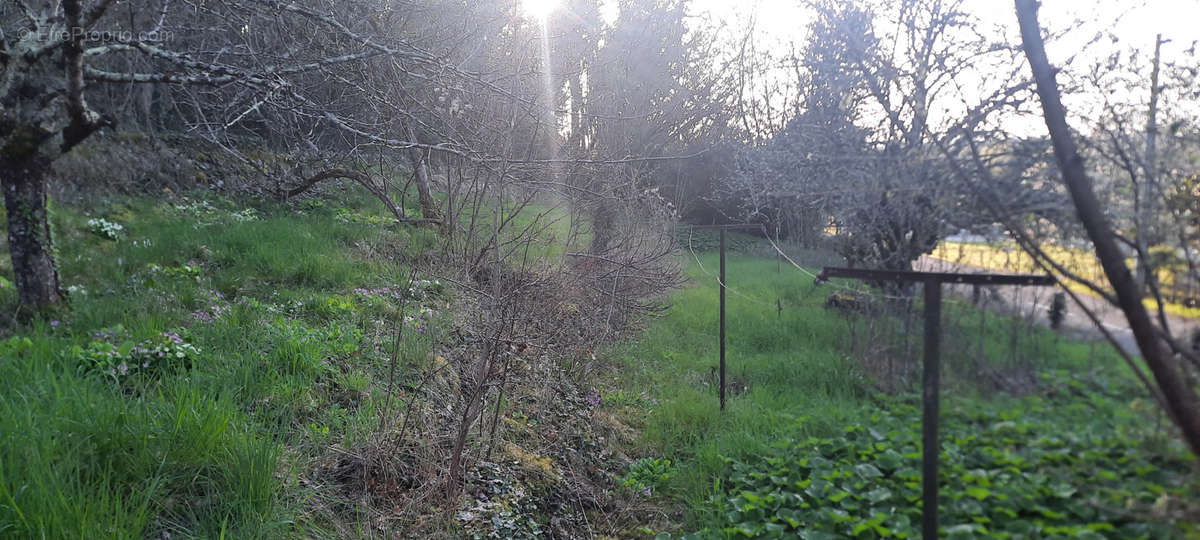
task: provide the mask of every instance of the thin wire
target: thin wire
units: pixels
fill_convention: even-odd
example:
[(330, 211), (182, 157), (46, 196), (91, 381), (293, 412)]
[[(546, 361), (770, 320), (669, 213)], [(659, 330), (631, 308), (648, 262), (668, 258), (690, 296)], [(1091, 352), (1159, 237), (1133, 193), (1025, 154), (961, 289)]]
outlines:
[[(770, 236), (764, 232), (764, 236), (778, 254), (796, 269), (814, 280), (814, 285), (826, 284), (833, 288), (843, 290), (858, 295), (865, 294), (874, 297), (895, 300), (911, 300), (911, 297), (884, 294), (862, 289), (857, 289), (829, 281), (822, 281), (819, 276), (804, 268), (784, 252)], [(752, 297), (726, 284), (717, 276), (708, 271), (698, 257), (692, 246), (692, 239), (695, 231), (689, 228), (688, 249), (702, 272), (711, 277), (719, 284), (736, 295), (765, 307), (777, 308), (778, 305), (762, 299)], [(814, 292), (816, 286), (803, 297), (806, 298)]]
[(713, 278), (718, 284), (734, 294), (752, 302), (775, 309), (776, 305), (767, 301), (755, 298), (741, 292), (729, 286), (721, 280), (719, 276), (715, 276), (705, 268), (692, 247), (692, 237), (694, 231), (689, 229), (688, 248), (699, 267), (701, 271)]
[[(764, 235), (775, 251), (799, 271), (814, 279), (814, 283), (822, 283), (829, 284), (831, 287), (838, 288), (857, 294), (872, 294), (872, 293), (858, 289), (853, 288), (826, 280), (822, 280), (818, 275), (814, 274), (801, 266), (797, 263), (784, 252), (782, 250), (769, 235)], [(912, 297), (895, 296), (880, 293), (874, 295), (883, 298), (897, 300), (908, 300)]]

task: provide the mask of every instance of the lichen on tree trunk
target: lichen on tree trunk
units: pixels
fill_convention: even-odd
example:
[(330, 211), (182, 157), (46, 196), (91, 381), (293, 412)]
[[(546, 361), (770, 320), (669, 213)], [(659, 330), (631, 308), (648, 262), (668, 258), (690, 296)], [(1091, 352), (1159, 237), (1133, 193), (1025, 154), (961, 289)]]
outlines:
[(15, 282), (21, 304), (40, 310), (60, 303), (64, 298), (54, 257), (47, 204), (48, 177), (50, 172), (50, 162), (37, 154), (19, 157), (10, 152), (5, 152), (6, 156), (0, 157), (0, 187), (3, 191), (7, 220), (9, 248)]

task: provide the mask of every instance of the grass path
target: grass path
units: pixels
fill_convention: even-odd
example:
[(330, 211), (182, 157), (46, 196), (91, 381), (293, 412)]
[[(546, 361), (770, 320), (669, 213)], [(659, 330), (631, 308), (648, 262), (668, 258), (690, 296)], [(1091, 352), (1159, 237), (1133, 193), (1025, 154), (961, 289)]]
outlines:
[[(920, 522), (915, 502), (919, 493), (919, 414), (912, 396), (889, 397), (876, 392), (868, 375), (847, 354), (847, 321), (822, 306), (830, 288), (813, 289), (812, 281), (795, 272), (776, 273), (775, 260), (733, 255), (729, 260), (728, 331), (728, 373), (734, 393), (724, 414), (719, 411), (715, 388), (717, 293), (714, 277), (717, 259), (710, 252), (688, 266), (691, 285), (675, 294), (673, 306), (620, 355), (625, 369), (615, 391), (604, 397), (605, 406), (643, 433), (632, 452), (642, 457), (625, 477), (626, 485), (652, 493), (652, 500), (683, 511), (683, 527), (663, 527), (676, 533), (700, 530), (699, 537), (799, 536), (808, 538), (857, 537), (913, 537)], [(945, 359), (952, 367), (944, 398), (946, 472), (943, 503), (947, 533), (968, 537), (1011, 537), (1017, 529), (1036, 535), (1077, 534), (1084, 537), (1169, 537), (1178, 533), (1174, 527), (1153, 528), (1192, 494), (1185, 475), (1190, 463), (1176, 443), (1149, 429), (1148, 412), (1153, 410), (1110, 355), (1104, 355), (1093, 371), (1087, 371), (1088, 346), (1059, 340), (1041, 329), (1046, 340), (1042, 396), (982, 398), (973, 385), (963, 357)], [(1111, 477), (1111, 483), (1098, 483), (1085, 501), (1079, 497), (1095, 474)], [(1003, 333), (985, 333), (988, 348), (1000, 348)], [(979, 486), (962, 480), (971, 469), (984, 476)], [(781, 315), (774, 309), (777, 296), (784, 307)], [(1072, 455), (1057, 462), (1046, 455)]]
[[(844, 324), (835, 317), (814, 317), (825, 297), (796, 275), (776, 274), (773, 263), (766, 273), (762, 259), (734, 259), (728, 262), (729, 285), (740, 294), (729, 293), (727, 314), (729, 401), (727, 414), (719, 413), (714, 374), (717, 361), (716, 329), (718, 325), (715, 279), (693, 264), (688, 266), (691, 285), (675, 294), (670, 311), (648, 331), (625, 356), (638, 387), (657, 396), (661, 404), (645, 421), (643, 440), (646, 444), (670, 454), (683, 451), (695, 453), (698, 467), (689, 467), (677, 485), (685, 492), (697, 492), (711, 486), (713, 474), (724, 467), (722, 456), (753, 453), (765, 449), (789, 418), (807, 415), (829, 419), (826, 431), (831, 433), (839, 422), (857, 417), (869, 393), (867, 381), (838, 353), (837, 345), (844, 334)], [(700, 257), (708, 269), (716, 269), (716, 258), (710, 255)], [(784, 306), (784, 317), (778, 314), (774, 304), (776, 292)], [(806, 426), (813, 434), (823, 432), (821, 425)]]

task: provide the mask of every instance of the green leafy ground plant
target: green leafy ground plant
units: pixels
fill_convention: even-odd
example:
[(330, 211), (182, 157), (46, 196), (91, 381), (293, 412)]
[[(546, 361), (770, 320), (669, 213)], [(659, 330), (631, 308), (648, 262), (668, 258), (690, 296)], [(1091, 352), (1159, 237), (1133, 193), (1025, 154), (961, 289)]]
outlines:
[[(738, 255), (728, 261), (728, 363), (727, 375), (734, 389), (725, 411), (719, 411), (715, 387), (717, 309), (716, 256), (707, 252), (687, 268), (693, 284), (673, 296), (674, 305), (622, 354), (625, 370), (609, 391), (650, 397), (637, 403), (601, 404), (642, 432), (631, 453), (669, 460), (677, 473), (650, 499), (688, 518), (681, 524), (663, 524), (655, 530), (697, 538), (777, 537), (782, 538), (916, 538), (920, 527), (920, 414), (915, 396), (886, 397), (873, 388), (871, 377), (848, 352), (855, 320), (832, 313), (822, 305), (835, 286), (814, 287), (811, 279), (772, 260)], [(1195, 460), (1171, 437), (1169, 423), (1122, 363), (1103, 347), (1063, 339), (1045, 328), (1033, 327), (1020, 339), (1039, 344), (1026, 365), (1039, 366), (1030, 395), (1014, 397), (979, 388), (978, 377), (959, 342), (970, 335), (970, 351), (985, 350), (990, 358), (1008, 356), (1010, 334), (996, 323), (979, 327), (980, 316), (969, 304), (948, 299), (947, 325), (942, 422), (942, 534), (953, 538), (1178, 538), (1189, 534), (1196, 492), (1190, 475)]]
[[(948, 410), (941, 417), (940, 521), (943, 534), (950, 538), (1183, 538), (1183, 511), (1195, 494), (1189, 478), (1191, 463), (1183, 454), (1153, 455), (1142, 446), (1143, 438), (1121, 424), (1127, 415), (1117, 401), (1075, 405), (1029, 398), (988, 406), (970, 400)], [(720, 525), (699, 536), (753, 537), (798, 536), (805, 538), (919, 538), (922, 507), (920, 408), (902, 400), (885, 402), (886, 411), (845, 428), (839, 437), (783, 440), (770, 452), (755, 459), (729, 460), (724, 487), (708, 500)], [(1077, 380), (1059, 374), (1047, 376), (1047, 383), (1065, 386)], [(1101, 393), (1100, 385), (1089, 385), (1090, 392)], [(1074, 420), (1076, 429), (1063, 429)], [(1088, 418), (1100, 414), (1111, 420)]]

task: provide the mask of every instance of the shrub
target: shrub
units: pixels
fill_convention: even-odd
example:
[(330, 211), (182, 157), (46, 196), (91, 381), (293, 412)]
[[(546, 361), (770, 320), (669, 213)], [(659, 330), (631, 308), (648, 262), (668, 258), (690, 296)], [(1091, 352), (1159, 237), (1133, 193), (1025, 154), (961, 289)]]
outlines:
[(33, 342), (27, 337), (14, 336), (0, 342), (0, 357), (5, 358), (10, 358), (22, 356), (33, 348)]

